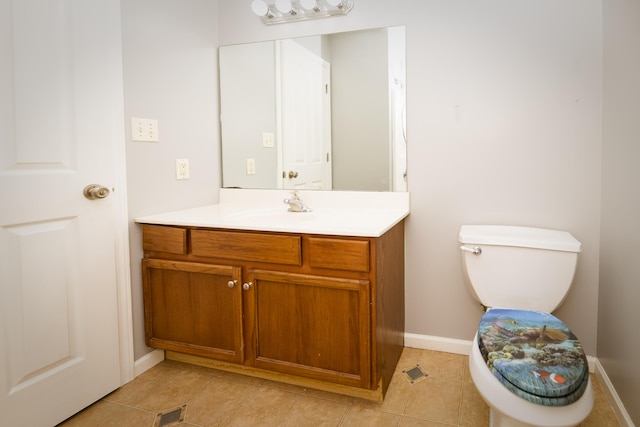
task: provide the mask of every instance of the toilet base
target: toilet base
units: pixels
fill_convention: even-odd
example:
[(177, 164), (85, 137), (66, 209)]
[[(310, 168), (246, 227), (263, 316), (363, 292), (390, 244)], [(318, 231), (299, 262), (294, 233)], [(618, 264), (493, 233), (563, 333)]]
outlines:
[(503, 386), (486, 365), (478, 346), (476, 336), (473, 341), (469, 362), (469, 367), (472, 379), (479, 393), (491, 409), (491, 427), (571, 427), (576, 426), (588, 416), (593, 406), (593, 391), (590, 381), (581, 398), (571, 405), (556, 407), (544, 406), (529, 402), (513, 393)]
[(490, 427), (532, 427), (532, 424), (526, 424), (514, 419), (507, 416), (496, 411), (492, 408), (490, 408)]

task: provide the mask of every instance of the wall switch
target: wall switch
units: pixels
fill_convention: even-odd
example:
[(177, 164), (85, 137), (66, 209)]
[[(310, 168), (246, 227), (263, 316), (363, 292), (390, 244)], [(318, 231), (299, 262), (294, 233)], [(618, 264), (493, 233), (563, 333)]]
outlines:
[(132, 141), (159, 142), (158, 129), (158, 121), (153, 119), (133, 118), (132, 116), (131, 123)]
[(187, 159), (176, 159), (176, 179), (179, 180), (185, 180), (189, 179), (189, 160)]
[(251, 158), (247, 158), (246, 161), (246, 174), (249, 175), (254, 175), (255, 173), (255, 159)]
[(263, 147), (274, 147), (274, 134), (269, 132), (263, 132), (262, 135), (262, 143)]

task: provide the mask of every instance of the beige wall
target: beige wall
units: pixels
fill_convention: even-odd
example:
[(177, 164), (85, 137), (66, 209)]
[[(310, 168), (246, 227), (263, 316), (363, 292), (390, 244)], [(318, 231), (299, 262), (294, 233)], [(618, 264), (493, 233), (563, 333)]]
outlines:
[(604, 97), (603, 120), (603, 180), (600, 279), (597, 355), (635, 424), (640, 426), (640, 408), (637, 404), (640, 393), (640, 370), (637, 363), (640, 358), (640, 341), (637, 327), (640, 323), (640, 312), (637, 307), (640, 300), (640, 264), (638, 260), (640, 235), (640, 3), (636, 0), (612, 0), (604, 3)]
[(346, 17), (292, 24), (265, 26), (249, 12), (245, 1), (219, 0), (219, 40), (222, 45), (383, 26), (405, 25), (407, 30), (407, 79), (408, 179), (413, 208), (407, 226), (406, 329), (410, 333), (471, 340), (482, 312), (465, 287), (456, 237), (461, 224), (485, 223), (536, 226), (570, 231), (583, 245), (574, 286), (565, 304), (556, 312), (580, 338), (588, 354), (596, 355), (599, 223), (600, 210), (601, 34), (602, 3), (598, 0), (540, 1), (488, 1), (356, 0), (354, 10)]
[[(205, 0), (185, 2), (130, 0), (123, 3), (123, 23), (126, 117), (139, 116), (159, 119), (161, 140), (158, 144), (128, 142), (127, 149), (131, 217), (215, 201), (219, 180), (219, 148), (217, 115), (216, 45), (393, 25), (407, 25), (407, 55), (409, 188), (412, 195), (412, 213), (407, 226), (407, 330), (412, 333), (470, 340), (482, 313), (465, 288), (456, 241), (459, 226), (464, 223), (495, 223), (531, 225), (569, 230), (584, 244), (572, 293), (557, 314), (577, 332), (589, 354), (595, 354), (596, 337), (600, 174), (600, 2), (592, 1), (516, 3), (510, 2), (439, 2), (397, 1), (391, 9), (381, 0), (358, 3), (349, 16), (326, 20), (266, 27), (248, 11), (244, 1), (220, 1), (218, 35), (215, 7)], [(134, 225), (131, 237), (137, 356), (145, 351), (140, 348), (141, 310), (139, 274), (139, 230)], [(191, 158), (191, 181), (176, 181), (173, 174), (174, 158)]]
[[(123, 48), (127, 171), (129, 215), (130, 219), (159, 212), (216, 203), (220, 184), (220, 167), (217, 68), (217, 18), (215, 2), (207, 0), (122, 0)], [(135, 359), (150, 351), (145, 345), (140, 261), (142, 256), (140, 227), (131, 221), (130, 232), (130, 246)], [(159, 124), (159, 143), (132, 142), (130, 136), (130, 117), (157, 119)], [(175, 159), (189, 159), (191, 180), (175, 180)]]
[[(465, 288), (456, 240), (461, 223), (496, 223), (530, 225), (570, 230), (583, 244), (575, 284), (569, 298), (557, 314), (575, 330), (589, 354), (595, 355), (596, 339), (600, 177), (601, 5), (599, 1), (536, 2), (474, 1), (434, 2), (398, 0), (390, 8), (385, 0), (358, 2), (348, 17), (267, 27), (248, 12), (246, 3), (233, 0), (220, 1), (217, 12), (226, 19), (217, 19), (214, 3), (203, 0), (185, 2), (132, 0), (123, 2), (123, 25), (126, 117), (137, 116), (160, 119), (160, 143), (127, 143), (130, 217), (213, 202), (219, 185), (219, 150), (216, 71), (216, 45), (393, 25), (407, 26), (407, 56), (409, 188), (412, 196), (412, 213), (407, 226), (407, 330), (412, 333), (470, 340), (482, 313)], [(145, 352), (141, 345), (141, 308), (139, 274), (139, 230), (133, 225), (131, 237), (137, 356)], [(191, 159), (191, 181), (176, 181), (173, 172), (175, 158)]]

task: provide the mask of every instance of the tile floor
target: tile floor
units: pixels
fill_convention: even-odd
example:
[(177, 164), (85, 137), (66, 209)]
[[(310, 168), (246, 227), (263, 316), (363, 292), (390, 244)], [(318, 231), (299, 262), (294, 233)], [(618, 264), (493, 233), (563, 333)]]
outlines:
[[(63, 423), (59, 427), (89, 426), (94, 427), (113, 427), (216, 426), (365, 426), (432, 427), (455, 426), (489, 426), (489, 410), (478, 394), (469, 376), (466, 356), (411, 348), (405, 348), (384, 402), (378, 403), (244, 376), (172, 361), (164, 361)], [(619, 426), (613, 411), (594, 375), (592, 377), (596, 400), (592, 414), (580, 425), (584, 427), (600, 427)], [(414, 367), (417, 363), (429, 376), (412, 384), (401, 371)], [(161, 415), (182, 407), (183, 420)]]

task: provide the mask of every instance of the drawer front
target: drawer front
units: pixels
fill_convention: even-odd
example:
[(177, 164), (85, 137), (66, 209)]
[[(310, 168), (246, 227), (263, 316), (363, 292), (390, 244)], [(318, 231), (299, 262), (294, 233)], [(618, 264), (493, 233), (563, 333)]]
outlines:
[(142, 228), (143, 234), (143, 249), (146, 251), (153, 251), (184, 255), (187, 253), (187, 230), (182, 228), (143, 224)]
[(342, 270), (368, 272), (370, 268), (369, 258), (369, 242), (360, 240), (349, 240), (309, 237), (309, 265), (313, 267)]
[(191, 230), (191, 250), (193, 255), (198, 256), (271, 263), (293, 265), (301, 265), (302, 260), (301, 253), (301, 236), (278, 235), (202, 230)]

